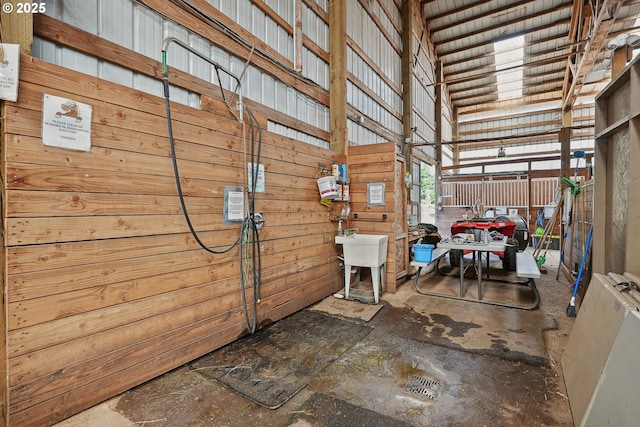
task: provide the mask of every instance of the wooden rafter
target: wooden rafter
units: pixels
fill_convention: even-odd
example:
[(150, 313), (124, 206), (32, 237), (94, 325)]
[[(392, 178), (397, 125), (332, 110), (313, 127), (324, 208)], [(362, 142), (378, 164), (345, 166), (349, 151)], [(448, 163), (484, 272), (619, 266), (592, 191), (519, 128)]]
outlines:
[[(583, 13), (580, 20), (577, 25), (582, 29), (587, 28), (586, 34), (583, 34), (583, 39), (587, 40), (584, 50), (581, 54), (576, 54), (575, 61), (570, 61), (566, 71), (567, 75), (564, 89), (562, 106), (563, 110), (569, 110), (577, 97), (584, 84), (585, 79), (595, 66), (597, 56), (604, 46), (611, 29), (616, 21), (616, 17), (624, 0), (604, 0), (601, 4), (599, 9), (591, 12), (588, 8), (582, 8)], [(593, 16), (595, 19), (593, 26), (589, 25)], [(588, 15), (585, 15), (585, 10), (587, 10)]]

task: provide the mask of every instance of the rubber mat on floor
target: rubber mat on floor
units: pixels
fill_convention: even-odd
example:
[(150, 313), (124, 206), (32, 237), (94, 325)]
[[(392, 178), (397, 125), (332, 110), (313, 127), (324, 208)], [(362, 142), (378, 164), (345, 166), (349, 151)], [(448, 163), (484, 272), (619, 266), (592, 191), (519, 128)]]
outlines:
[(309, 308), (309, 310), (322, 312), (328, 314), (343, 317), (363, 320), (367, 322), (371, 320), (384, 306), (384, 304), (367, 304), (357, 301), (336, 298), (335, 296), (330, 296)]
[(278, 408), (308, 384), (321, 371), (340, 357), (371, 331), (371, 327), (314, 311), (302, 310), (270, 325), (252, 335), (242, 338), (191, 363), (191, 367), (207, 378), (215, 380), (248, 399), (271, 409)]

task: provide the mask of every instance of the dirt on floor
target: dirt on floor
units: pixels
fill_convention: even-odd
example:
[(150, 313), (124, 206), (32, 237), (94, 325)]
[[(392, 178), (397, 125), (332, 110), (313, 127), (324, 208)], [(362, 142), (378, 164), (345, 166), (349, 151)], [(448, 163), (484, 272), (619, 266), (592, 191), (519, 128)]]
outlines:
[[(381, 303), (385, 306), (366, 324), (373, 327), (372, 331), (316, 376), (300, 391), (276, 410), (268, 409), (241, 396), (202, 375), (190, 365), (186, 365), (139, 386), (92, 410), (91, 415), (81, 414), (57, 425), (61, 427), (86, 426), (138, 426), (161, 427), (232, 426), (502, 426), (573, 426), (560, 365), (560, 358), (574, 319), (567, 317), (565, 312), (570, 296), (570, 289), (566, 280), (555, 281), (555, 275), (548, 274), (536, 281), (541, 295), (540, 311), (554, 320), (556, 327), (542, 331), (546, 353), (546, 364), (529, 364), (526, 359), (513, 360), (412, 339), (394, 333), (403, 323), (424, 320), (425, 326), (434, 321), (405, 303), (417, 293), (411, 281), (403, 283), (395, 294), (385, 294)], [(421, 296), (427, 300), (438, 297)]]

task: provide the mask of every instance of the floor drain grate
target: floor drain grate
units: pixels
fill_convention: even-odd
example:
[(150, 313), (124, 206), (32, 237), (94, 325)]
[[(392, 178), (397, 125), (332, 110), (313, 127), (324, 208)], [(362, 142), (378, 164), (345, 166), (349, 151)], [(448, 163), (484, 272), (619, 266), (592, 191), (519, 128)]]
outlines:
[(433, 400), (438, 399), (441, 393), (443, 387), (442, 383), (437, 382), (430, 379), (418, 376), (412, 375), (409, 379), (409, 381), (406, 386), (407, 390), (412, 393), (418, 394)]

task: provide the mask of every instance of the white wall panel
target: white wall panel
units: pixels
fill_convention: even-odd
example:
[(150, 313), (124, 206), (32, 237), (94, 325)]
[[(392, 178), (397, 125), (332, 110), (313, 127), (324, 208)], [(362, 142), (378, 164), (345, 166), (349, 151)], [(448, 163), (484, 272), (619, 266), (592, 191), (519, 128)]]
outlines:
[(274, 94), (275, 92), (275, 109), (281, 112), (288, 112), (287, 101), (287, 86), (277, 79), (275, 82)]
[(245, 0), (235, 1), (222, 0), (216, 3), (218, 4), (215, 7), (228, 17), (237, 22), (237, 17), (238, 3)]
[(263, 85), (262, 77), (263, 73), (262, 73), (256, 68), (252, 66), (249, 66), (246, 71), (243, 80), (242, 78), (243, 90), (243, 96), (258, 102), (263, 102), (262, 89), (262, 83)]
[[(133, 4), (128, 0), (115, 0), (109, 1), (101, 0), (98, 5), (98, 35), (112, 42), (116, 43), (129, 49), (133, 49), (134, 40), (133, 29), (133, 23), (134, 15)], [(103, 61), (99, 61), (97, 76), (104, 79), (129, 87), (133, 87), (134, 73), (118, 65)]]
[(237, 6), (236, 15), (232, 17), (235, 21), (245, 28), (251, 31), (253, 30), (253, 24), (252, 20), (253, 14), (253, 8), (251, 2), (248, 0), (236, 0)]
[(97, 74), (97, 77), (125, 86), (129, 87), (133, 87), (134, 77), (134, 73), (129, 70), (114, 64), (107, 62), (101, 61), (98, 66), (99, 66), (99, 70)]
[(100, 0), (99, 8), (98, 35), (121, 46), (131, 49), (133, 48), (133, 20), (134, 18), (133, 5), (130, 0)]
[(262, 79), (262, 103), (267, 106), (271, 108), (275, 108), (276, 104), (275, 103), (275, 82), (274, 78), (267, 74), (263, 74)]
[(91, 56), (87, 55), (65, 48), (62, 48), (59, 53), (60, 65), (71, 69), (90, 70), (89, 73), (95, 75), (97, 74), (98, 63), (97, 59)]
[(76, 27), (96, 35), (98, 26), (98, 0), (84, 0), (86, 1), (81, 1), (69, 2), (71, 1), (62, 2), (62, 10), (61, 19), (70, 24)]
[(253, 13), (253, 20), (250, 26), (253, 35), (262, 40), (267, 40), (266, 33), (266, 26), (267, 16), (260, 10), (256, 9)]
[(226, 0), (206, 0), (207, 2), (215, 8), (219, 10), (220, 10), (221, 6), (221, 2), (226, 2)]
[(162, 28), (162, 18), (154, 12), (143, 6), (135, 4), (134, 11), (134, 51), (156, 59), (160, 51), (163, 37)]
[(302, 25), (304, 33), (313, 41), (317, 43), (319, 30), (317, 22), (319, 20), (317, 16), (310, 10), (303, 4), (301, 12), (302, 16), (301, 17)]
[[(191, 54), (189, 56), (189, 72), (195, 76), (206, 81), (212, 81), (212, 68), (210, 64), (195, 55)], [(210, 57), (211, 44), (203, 38), (195, 34), (192, 33), (188, 35), (188, 41), (189, 45), (199, 52), (208, 57)]]
[(32, 52), (33, 56), (41, 59), (48, 62), (55, 63), (60, 63), (57, 59), (57, 54), (59, 49), (54, 43), (34, 37), (32, 48)]

